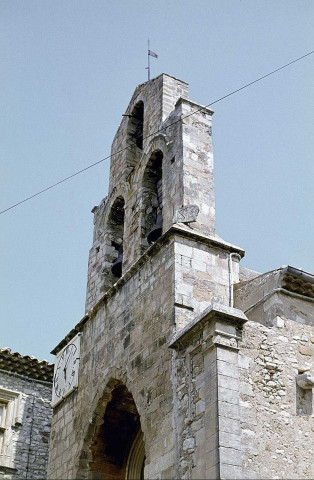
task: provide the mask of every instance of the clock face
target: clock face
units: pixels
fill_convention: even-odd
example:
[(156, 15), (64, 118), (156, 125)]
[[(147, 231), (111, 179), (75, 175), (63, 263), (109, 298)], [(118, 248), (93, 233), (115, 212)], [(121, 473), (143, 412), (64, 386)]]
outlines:
[(57, 403), (75, 388), (78, 386), (78, 375), (79, 353), (79, 337), (77, 337), (61, 351), (56, 360), (53, 383), (53, 397), (52, 401), (54, 407)]

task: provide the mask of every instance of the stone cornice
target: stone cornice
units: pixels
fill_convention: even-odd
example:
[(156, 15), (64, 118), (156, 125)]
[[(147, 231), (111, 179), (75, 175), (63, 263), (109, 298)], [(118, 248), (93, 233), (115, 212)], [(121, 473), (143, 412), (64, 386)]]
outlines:
[[(169, 347), (175, 349), (182, 349), (185, 345), (189, 344), (191, 340), (199, 331), (203, 330), (205, 325), (208, 324), (214, 320), (222, 322), (222, 324), (230, 324), (236, 327), (240, 327), (241, 328), (248, 319), (244, 313), (240, 310), (217, 303), (213, 303), (203, 312), (194, 319), (180, 331), (176, 333), (169, 344)], [(213, 329), (211, 336), (211, 344), (219, 343), (230, 348), (236, 348), (237, 336), (223, 328), (218, 327)]]
[[(214, 113), (215, 112), (211, 109), (207, 107), (190, 100), (183, 97), (180, 97), (175, 106), (176, 108), (182, 103), (187, 103), (191, 105), (192, 107), (196, 107), (196, 111), (204, 111), (210, 115), (212, 116)], [(183, 118), (184, 120), (184, 117)]]
[(212, 247), (230, 252), (238, 253), (242, 257), (244, 256), (244, 252), (241, 248), (224, 241), (219, 236), (207, 236), (201, 233), (191, 229), (189, 229), (183, 224), (174, 224), (152, 245), (147, 250), (99, 300), (64, 338), (51, 352), (51, 354), (56, 355), (75, 335), (81, 331), (88, 320), (96, 315), (98, 311), (130, 278), (152, 257), (156, 255), (158, 251), (176, 235), (183, 238), (187, 238)]
[(241, 248), (237, 246), (223, 240), (217, 235), (208, 236), (201, 233), (191, 228), (187, 228), (184, 224), (175, 224), (164, 234), (171, 233), (175, 233), (182, 237), (187, 238), (198, 241), (200, 243), (212, 246), (220, 249), (225, 250), (231, 253), (237, 253), (243, 258), (246, 252)]

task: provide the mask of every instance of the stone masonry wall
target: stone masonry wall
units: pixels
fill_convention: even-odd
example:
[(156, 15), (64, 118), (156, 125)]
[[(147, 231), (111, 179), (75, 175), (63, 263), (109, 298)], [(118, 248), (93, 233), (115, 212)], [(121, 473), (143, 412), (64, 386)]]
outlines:
[(238, 357), (237, 342), (245, 317), (240, 311), (217, 304), (212, 304), (200, 315), (180, 332), (176, 336), (171, 345), (175, 350), (174, 356), (176, 368), (176, 385), (174, 407), (178, 428), (178, 444), (180, 460), (179, 465), (178, 478), (191, 479), (208, 478), (229, 478), (238, 479), (243, 478), (242, 469), (239, 400)]
[(175, 381), (174, 412), (178, 429), (179, 467), (179, 478), (234, 478), (238, 479), (267, 478), (279, 479), (294, 478), (313, 478), (313, 437), (314, 433), (313, 396), (312, 388), (305, 390), (297, 386), (296, 378), (305, 371), (313, 377), (314, 369), (314, 326), (302, 325), (286, 317), (277, 319), (276, 326), (268, 327), (254, 321), (246, 322), (241, 335), (237, 334), (239, 351), (234, 343), (227, 344), (222, 335), (222, 327), (217, 327), (216, 349), (206, 343), (206, 327), (196, 325), (185, 344), (179, 345), (173, 355), (176, 372)]
[[(150, 478), (179, 478), (193, 467), (185, 468), (181, 450), (189, 453), (189, 441), (181, 424), (186, 422), (186, 412), (180, 408), (180, 394), (176, 388), (183, 389), (184, 380), (180, 380), (180, 364), (176, 360), (176, 355), (167, 345), (175, 332), (180, 330), (193, 318), (215, 300), (225, 305), (229, 304), (229, 253), (218, 246), (214, 246), (209, 238), (199, 236), (198, 241), (189, 237), (193, 233), (177, 229), (172, 235), (150, 248), (142, 258), (131, 276), (121, 280), (112, 288), (112, 292), (93, 318), (85, 325), (82, 337), (79, 388), (55, 408), (52, 429), (50, 466), (50, 478), (85, 478), (89, 475), (90, 445), (97, 422), (101, 422), (105, 411), (106, 402), (101, 400), (107, 385), (114, 379), (123, 383), (133, 395), (140, 417), (146, 450), (145, 477)], [(200, 461), (202, 448), (198, 448), (198, 472), (204, 472), (204, 464)], [(201, 371), (203, 361), (200, 356), (196, 362), (202, 362), (191, 374), (195, 379), (196, 371), (203, 375)], [(233, 258), (234, 278), (238, 278), (238, 259)], [(197, 405), (197, 411), (202, 411), (201, 402)], [(93, 414), (100, 409), (100, 413), (96, 419)], [(203, 438), (203, 447), (207, 441)]]
[(186, 205), (195, 203), (200, 210), (195, 227), (204, 234), (209, 235), (215, 233), (215, 211), (214, 188), (214, 170), (213, 157), (212, 134), (212, 118), (213, 111), (206, 109), (200, 111), (200, 106), (190, 101), (181, 99), (178, 103), (177, 108), (183, 118), (182, 123), (183, 157), (183, 181), (180, 186), (183, 192), (183, 204)]
[[(229, 252), (205, 243), (201, 243), (201, 238), (193, 240), (188, 238), (176, 237), (175, 250), (175, 260), (176, 264), (175, 275), (175, 298), (176, 324), (178, 330), (182, 328), (198, 314), (205, 310), (212, 302), (217, 302), (228, 306), (230, 301), (229, 276)], [(233, 275), (234, 281), (238, 281), (238, 272), (239, 264), (238, 259), (233, 257), (232, 261)]]
[(161, 475), (165, 478), (175, 478), (175, 436), (172, 413), (171, 352), (167, 346), (174, 329), (173, 305), (174, 293), (173, 288), (174, 264), (173, 241), (170, 241), (151, 258), (147, 258), (145, 264), (125, 283), (116, 287), (115, 293), (86, 325), (82, 335), (80, 368), (79, 375), (79, 388), (54, 409), (50, 456), (50, 478), (84, 478), (88, 476), (90, 457), (90, 446), (97, 423), (101, 423), (107, 402), (102, 399), (107, 385), (113, 380), (122, 382), (132, 394), (138, 411), (145, 442), (146, 458), (145, 477), (156, 478)]
[[(307, 368), (314, 375), (314, 326), (302, 325), (287, 318), (277, 318), (277, 326), (268, 327), (252, 321), (246, 323), (240, 349), (239, 363), (240, 381), (240, 401), (242, 437), (243, 465), (245, 478), (314, 478), (313, 458), (314, 418), (311, 406), (308, 412), (302, 412), (296, 379), (297, 375)], [(306, 402), (312, 403), (312, 389), (302, 392), (307, 395)]]
[(45, 479), (47, 474), (48, 451), (52, 412), (51, 407), (51, 391), (52, 385), (48, 383), (30, 379), (14, 373), (0, 371), (0, 388), (19, 393), (19, 398), (18, 413), (19, 421), (11, 426), (8, 430), (6, 437), (10, 441), (11, 460), (8, 465), (16, 471), (3, 468), (1, 466), (5, 461), (0, 454), (0, 478), (39, 479)]

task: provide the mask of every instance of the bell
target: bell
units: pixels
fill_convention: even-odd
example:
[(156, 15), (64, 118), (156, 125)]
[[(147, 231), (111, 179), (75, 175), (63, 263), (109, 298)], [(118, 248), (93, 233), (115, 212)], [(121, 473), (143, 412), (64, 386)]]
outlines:
[(118, 252), (118, 256), (111, 268), (111, 271), (113, 275), (119, 278), (121, 277), (122, 273), (123, 252), (123, 248), (122, 244), (119, 248)]
[(160, 210), (157, 215), (156, 222), (156, 223), (152, 229), (149, 233), (147, 237), (147, 240), (149, 244), (151, 244), (157, 240), (162, 234), (162, 225), (163, 221), (162, 216), (162, 211)]

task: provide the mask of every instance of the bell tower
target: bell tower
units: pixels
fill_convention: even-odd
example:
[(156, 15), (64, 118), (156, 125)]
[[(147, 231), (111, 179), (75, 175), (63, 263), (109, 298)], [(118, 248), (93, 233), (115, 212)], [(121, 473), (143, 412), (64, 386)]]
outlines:
[[(228, 465), (231, 449), (220, 449), (218, 418), (222, 414), (225, 426), (237, 424), (236, 404), (222, 413), (218, 399), (221, 392), (217, 370), (219, 361), (224, 358), (227, 378), (236, 374), (237, 348), (239, 333), (246, 318), (243, 313), (233, 308), (233, 284), (238, 281), (239, 262), (244, 253), (240, 248), (224, 241), (215, 234), (214, 180), (211, 124), (213, 111), (189, 100), (187, 83), (163, 74), (136, 88), (112, 143), (109, 191), (98, 207), (93, 207), (94, 221), (93, 244), (89, 254), (86, 312), (83, 318), (52, 352), (60, 356), (74, 340), (80, 355), (73, 362), (73, 387), (62, 386), (62, 374), (58, 386), (63, 395), (55, 404), (50, 452), (50, 478), (112, 479), (151, 478), (218, 478), (223, 465)], [(61, 358), (59, 370), (68, 376), (66, 354)], [(235, 448), (233, 461), (239, 462)]]
[(191, 233), (210, 236), (215, 235), (215, 210), (211, 118), (213, 113), (210, 109), (200, 106), (189, 100), (187, 84), (170, 76), (164, 74), (137, 87), (112, 144), (109, 190), (108, 195), (98, 207), (94, 207), (94, 239), (89, 258), (86, 312), (115, 284), (117, 280), (135, 264), (146, 251), (148, 247), (175, 225), (182, 227)]

